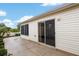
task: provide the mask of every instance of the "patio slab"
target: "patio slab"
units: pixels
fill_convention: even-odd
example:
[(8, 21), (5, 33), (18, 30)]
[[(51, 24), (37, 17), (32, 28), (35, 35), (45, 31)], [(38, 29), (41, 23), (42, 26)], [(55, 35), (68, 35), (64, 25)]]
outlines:
[(38, 43), (36, 42), (31, 41), (29, 40), (23, 39), (20, 37), (9, 37), (11, 38), (6, 38), (4, 39), (5, 45), (5, 47), (8, 51), (8, 53), (13, 55), (14, 56), (75, 56), (73, 54), (62, 51), (58, 50), (54, 48), (49, 47)]

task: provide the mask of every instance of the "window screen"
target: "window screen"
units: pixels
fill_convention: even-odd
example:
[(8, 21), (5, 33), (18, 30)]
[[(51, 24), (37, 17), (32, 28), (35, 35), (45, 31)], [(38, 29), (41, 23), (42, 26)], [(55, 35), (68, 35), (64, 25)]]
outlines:
[(29, 35), (29, 31), (28, 24), (24, 25), (22, 25), (21, 28), (21, 34), (25, 35)]

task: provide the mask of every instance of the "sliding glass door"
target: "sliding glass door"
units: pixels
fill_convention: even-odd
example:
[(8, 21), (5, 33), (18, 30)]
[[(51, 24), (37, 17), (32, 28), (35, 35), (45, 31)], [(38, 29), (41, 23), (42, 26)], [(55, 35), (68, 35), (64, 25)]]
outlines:
[(50, 45), (55, 46), (55, 20), (47, 20), (49, 21), (41, 22), (38, 24), (38, 32), (39, 34), (38, 33), (39, 37), (39, 42), (42, 42)]
[(39, 37), (39, 42), (40, 42), (44, 43), (45, 36), (44, 35), (44, 23), (42, 22), (38, 24), (38, 29), (39, 33), (38, 31), (39, 35), (38, 33)]
[(55, 46), (55, 24), (54, 20), (50, 20), (45, 22), (46, 26), (46, 44), (52, 45)]

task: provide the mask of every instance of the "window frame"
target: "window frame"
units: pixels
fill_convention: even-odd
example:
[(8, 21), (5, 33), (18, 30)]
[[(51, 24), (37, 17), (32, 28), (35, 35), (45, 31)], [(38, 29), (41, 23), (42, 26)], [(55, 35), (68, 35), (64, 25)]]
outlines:
[(29, 33), (29, 25), (27, 24), (23, 25), (21, 27), (21, 34), (23, 35), (27, 35), (28, 37)]

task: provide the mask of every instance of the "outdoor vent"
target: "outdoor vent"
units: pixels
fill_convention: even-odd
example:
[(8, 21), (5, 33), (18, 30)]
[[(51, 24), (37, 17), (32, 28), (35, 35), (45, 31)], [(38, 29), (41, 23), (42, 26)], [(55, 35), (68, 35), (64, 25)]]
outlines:
[(60, 21), (60, 19), (57, 19), (57, 21)]

